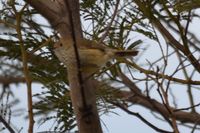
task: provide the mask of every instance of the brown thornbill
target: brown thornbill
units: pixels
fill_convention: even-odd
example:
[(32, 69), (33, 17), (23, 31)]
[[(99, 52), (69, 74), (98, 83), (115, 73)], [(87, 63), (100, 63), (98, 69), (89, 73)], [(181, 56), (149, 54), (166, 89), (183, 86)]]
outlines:
[[(102, 44), (98, 44), (97, 42), (85, 39), (79, 39), (77, 42), (79, 58), (80, 60), (81, 68), (82, 72), (90, 74), (95, 72), (105, 65), (110, 59), (112, 59), (120, 57), (125, 57), (136, 56), (138, 53), (138, 51), (134, 50), (120, 50), (109, 48)], [(68, 48), (60, 42), (59, 42), (54, 45), (55, 49), (54, 51), (59, 60), (65, 64), (66, 66), (70, 64), (71, 58), (73, 54), (70, 52), (75, 52), (70, 48)]]

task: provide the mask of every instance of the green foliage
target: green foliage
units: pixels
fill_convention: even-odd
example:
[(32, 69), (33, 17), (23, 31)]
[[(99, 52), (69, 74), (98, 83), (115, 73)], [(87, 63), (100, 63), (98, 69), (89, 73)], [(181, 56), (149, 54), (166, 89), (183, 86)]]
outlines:
[(200, 7), (200, 0), (179, 0), (181, 1), (177, 1), (175, 4), (175, 9), (179, 11), (180, 12), (187, 12), (195, 9)]
[[(54, 55), (52, 46), (54, 42), (53, 41), (50, 36), (46, 34), (44, 28), (51, 28), (48, 26), (42, 26), (34, 21), (35, 11), (29, 8), (27, 8), (24, 12), (22, 28), (23, 42), (24, 43), (28, 58), (29, 69), (33, 82), (37, 82), (43, 85), (45, 89), (40, 93), (39, 93), (34, 96), (37, 100), (34, 106), (35, 114), (41, 117), (41, 122), (43, 122), (54, 119), (58, 123), (55, 127), (55, 131), (63, 132), (67, 131), (71, 129), (76, 125), (72, 107), (70, 97), (64, 94), (69, 93), (67, 85), (67, 76), (66, 69), (58, 60)], [(1, 70), (1, 76), (11, 75), (14, 77), (19, 78), (23, 77), (21, 52), (19, 43), (15, 29), (11, 29), (10, 31), (4, 31), (0, 33), (0, 61), (2, 69)], [(10, 23), (7, 18), (15, 18), (10, 14), (6, 12), (12, 12), (12, 8), (5, 8), (0, 11), (0, 16), (4, 15), (4, 22)], [(6, 24), (1, 26), (7, 26)]]
[[(135, 8), (134, 4), (129, 4), (132, 2), (128, 1), (123, 1), (118, 8), (114, 21), (111, 26), (108, 30), (109, 30), (107, 37), (104, 41), (107, 44), (111, 47), (115, 47), (123, 49), (124, 48), (131, 43), (135, 43), (129, 41), (134, 37), (133, 33), (135, 32), (143, 34), (148, 37), (152, 39), (156, 39), (156, 37), (153, 32), (152, 33), (151, 26), (146, 22), (142, 20), (146, 20), (140, 14), (138, 14), (139, 10)], [(104, 0), (102, 1), (90, 2), (90, 4), (86, 4), (90, 1), (85, 1), (81, 3), (81, 11), (84, 22), (89, 23), (90, 27), (87, 27), (85, 31), (84, 32), (86, 36), (89, 35), (88, 37), (97, 40), (104, 34), (105, 30), (107, 30), (107, 27), (111, 21), (114, 11), (116, 5), (116, 1), (110, 1)]]
[[(72, 129), (76, 126), (75, 119), (73, 112), (72, 105), (69, 95), (69, 92), (67, 88), (66, 90), (66, 85), (61, 83), (52, 83), (52, 84), (47, 86), (48, 88), (52, 88), (45, 92), (44, 90), (41, 94), (36, 94), (35, 97), (39, 98), (39, 102), (35, 103), (34, 107), (36, 111), (35, 115), (42, 115), (46, 114), (46, 117), (42, 117), (41, 120), (41, 124), (43, 124), (48, 121), (51, 120), (53, 120), (57, 122), (57, 123), (54, 128), (55, 131), (64, 132), (68, 131)], [(51, 113), (54, 112), (53, 114)]]

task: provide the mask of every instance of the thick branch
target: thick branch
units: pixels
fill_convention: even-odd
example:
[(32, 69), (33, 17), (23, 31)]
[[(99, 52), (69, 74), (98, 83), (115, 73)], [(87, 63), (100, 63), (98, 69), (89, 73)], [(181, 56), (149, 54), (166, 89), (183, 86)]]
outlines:
[[(131, 96), (129, 91), (120, 91), (118, 96), (124, 99), (127, 98), (127, 102), (128, 101), (134, 104), (138, 104), (149, 109), (149, 110), (154, 111), (159, 113), (162, 112), (162, 114), (164, 114), (168, 117), (170, 118), (171, 114), (169, 114), (169, 112), (165, 107), (164, 105), (153, 99), (150, 99), (144, 96), (145, 97), (137, 96)], [(178, 111), (179, 112), (174, 112), (173, 115), (176, 119), (176, 120), (180, 121), (184, 123), (195, 123), (200, 124), (200, 115), (196, 113), (192, 113), (188, 112)], [(159, 112), (158, 111), (156, 108), (157, 108), (159, 109)], [(156, 107), (155, 109), (155, 105)]]
[(47, 19), (51, 24), (55, 25), (55, 21), (59, 20), (60, 16), (59, 15), (59, 7), (57, 3), (55, 2), (50, 1), (52, 0), (24, 0), (27, 2), (34, 8), (38, 10), (37, 11)]
[[(130, 88), (132, 93), (131, 93), (128, 91), (119, 91), (118, 94), (119, 98), (125, 99), (129, 102), (133, 103), (134, 104), (138, 104), (149, 109), (149, 110), (157, 112), (162, 114), (166, 117), (170, 118), (172, 114), (170, 114), (170, 113), (164, 105), (157, 101), (148, 97), (141, 93), (140, 89), (131, 81), (124, 75), (121, 74), (120, 77), (121, 77), (123, 82), (126, 86)], [(173, 111), (174, 109), (173, 115), (178, 121), (191, 123), (195, 123), (200, 124), (200, 115), (196, 113), (192, 113), (181, 111), (177, 111), (172, 107), (171, 107)], [(112, 89), (114, 89), (113, 87)]]
[(68, 38), (70, 37), (70, 33), (69, 26), (70, 28), (68, 17), (67, 11), (63, 0), (57, 0), (53, 2), (54, 1), (48, 0), (43, 1), (39, 0), (24, 0), (27, 2), (34, 8), (42, 15), (46, 18), (54, 29), (58, 31), (61, 35), (62, 36), (66, 36), (64, 37)]

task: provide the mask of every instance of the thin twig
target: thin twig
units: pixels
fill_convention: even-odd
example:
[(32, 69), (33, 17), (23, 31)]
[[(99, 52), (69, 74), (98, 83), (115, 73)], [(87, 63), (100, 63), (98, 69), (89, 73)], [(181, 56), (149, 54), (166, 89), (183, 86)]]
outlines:
[(199, 85), (200, 85), (200, 81), (190, 80), (191, 79), (187, 80), (176, 78), (175, 78), (172, 76), (166, 75), (156, 72), (155, 72), (151, 70), (147, 70), (139, 66), (135, 63), (134, 62), (130, 62), (127, 60), (124, 62), (138, 70), (142, 73), (144, 73), (148, 75), (151, 74), (149, 75), (153, 75), (159, 78), (164, 78), (168, 80), (183, 84)]
[(108, 34), (109, 32), (110, 27), (111, 27), (114, 20), (117, 14), (119, 4), (120, 0), (117, 0), (114, 12), (112, 16), (112, 18), (105, 31), (105, 32), (100, 39), (98, 43), (99, 44), (101, 44)]
[(173, 110), (175, 112), (179, 111), (188, 110), (194, 108), (198, 106), (200, 106), (200, 103), (197, 104), (189, 107), (183, 108), (181, 108)]
[(172, 132), (164, 130), (161, 129), (157, 127), (148, 121), (144, 118), (138, 113), (133, 112), (129, 110), (121, 104), (119, 103), (117, 103), (110, 101), (109, 102), (118, 107), (129, 114), (137, 117), (138, 118), (150, 127), (155, 130), (162, 133), (172, 133)]
[[(183, 74), (187, 80), (188, 80), (192, 79), (190, 78), (186, 69), (184, 66), (184, 62), (183, 62), (179, 52), (177, 50), (176, 54), (177, 52), (177, 56), (181, 65), (183, 69), (182, 68)], [(194, 100), (192, 95), (191, 84), (187, 84), (187, 90), (189, 99), (191, 106), (194, 106)], [(193, 110), (191, 111), (195, 113), (196, 112), (195, 108), (190, 108)]]
[(13, 130), (9, 124), (10, 123), (7, 123), (5, 119), (0, 115), (0, 122), (2, 122), (7, 129), (8, 129), (10, 133), (15, 133), (15, 131)]
[(23, 70), (26, 82), (27, 88), (28, 105), (28, 112), (29, 122), (29, 126), (28, 133), (33, 133), (34, 126), (33, 109), (32, 92), (32, 82), (31, 78), (29, 74), (28, 61), (27, 57), (27, 53), (25, 49), (22, 36), (21, 29), (22, 13), (24, 12), (16, 12), (16, 17), (17, 27), (16, 29), (18, 37), (21, 50), (23, 66)]

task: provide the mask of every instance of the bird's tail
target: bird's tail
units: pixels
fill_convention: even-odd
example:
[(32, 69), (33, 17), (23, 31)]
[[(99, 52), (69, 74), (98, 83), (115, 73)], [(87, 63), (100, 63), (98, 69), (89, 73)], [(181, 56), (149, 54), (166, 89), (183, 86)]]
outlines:
[(138, 53), (138, 51), (134, 50), (123, 50), (119, 51), (119, 50), (115, 52), (115, 56), (120, 57), (125, 57), (132, 56), (136, 56)]

